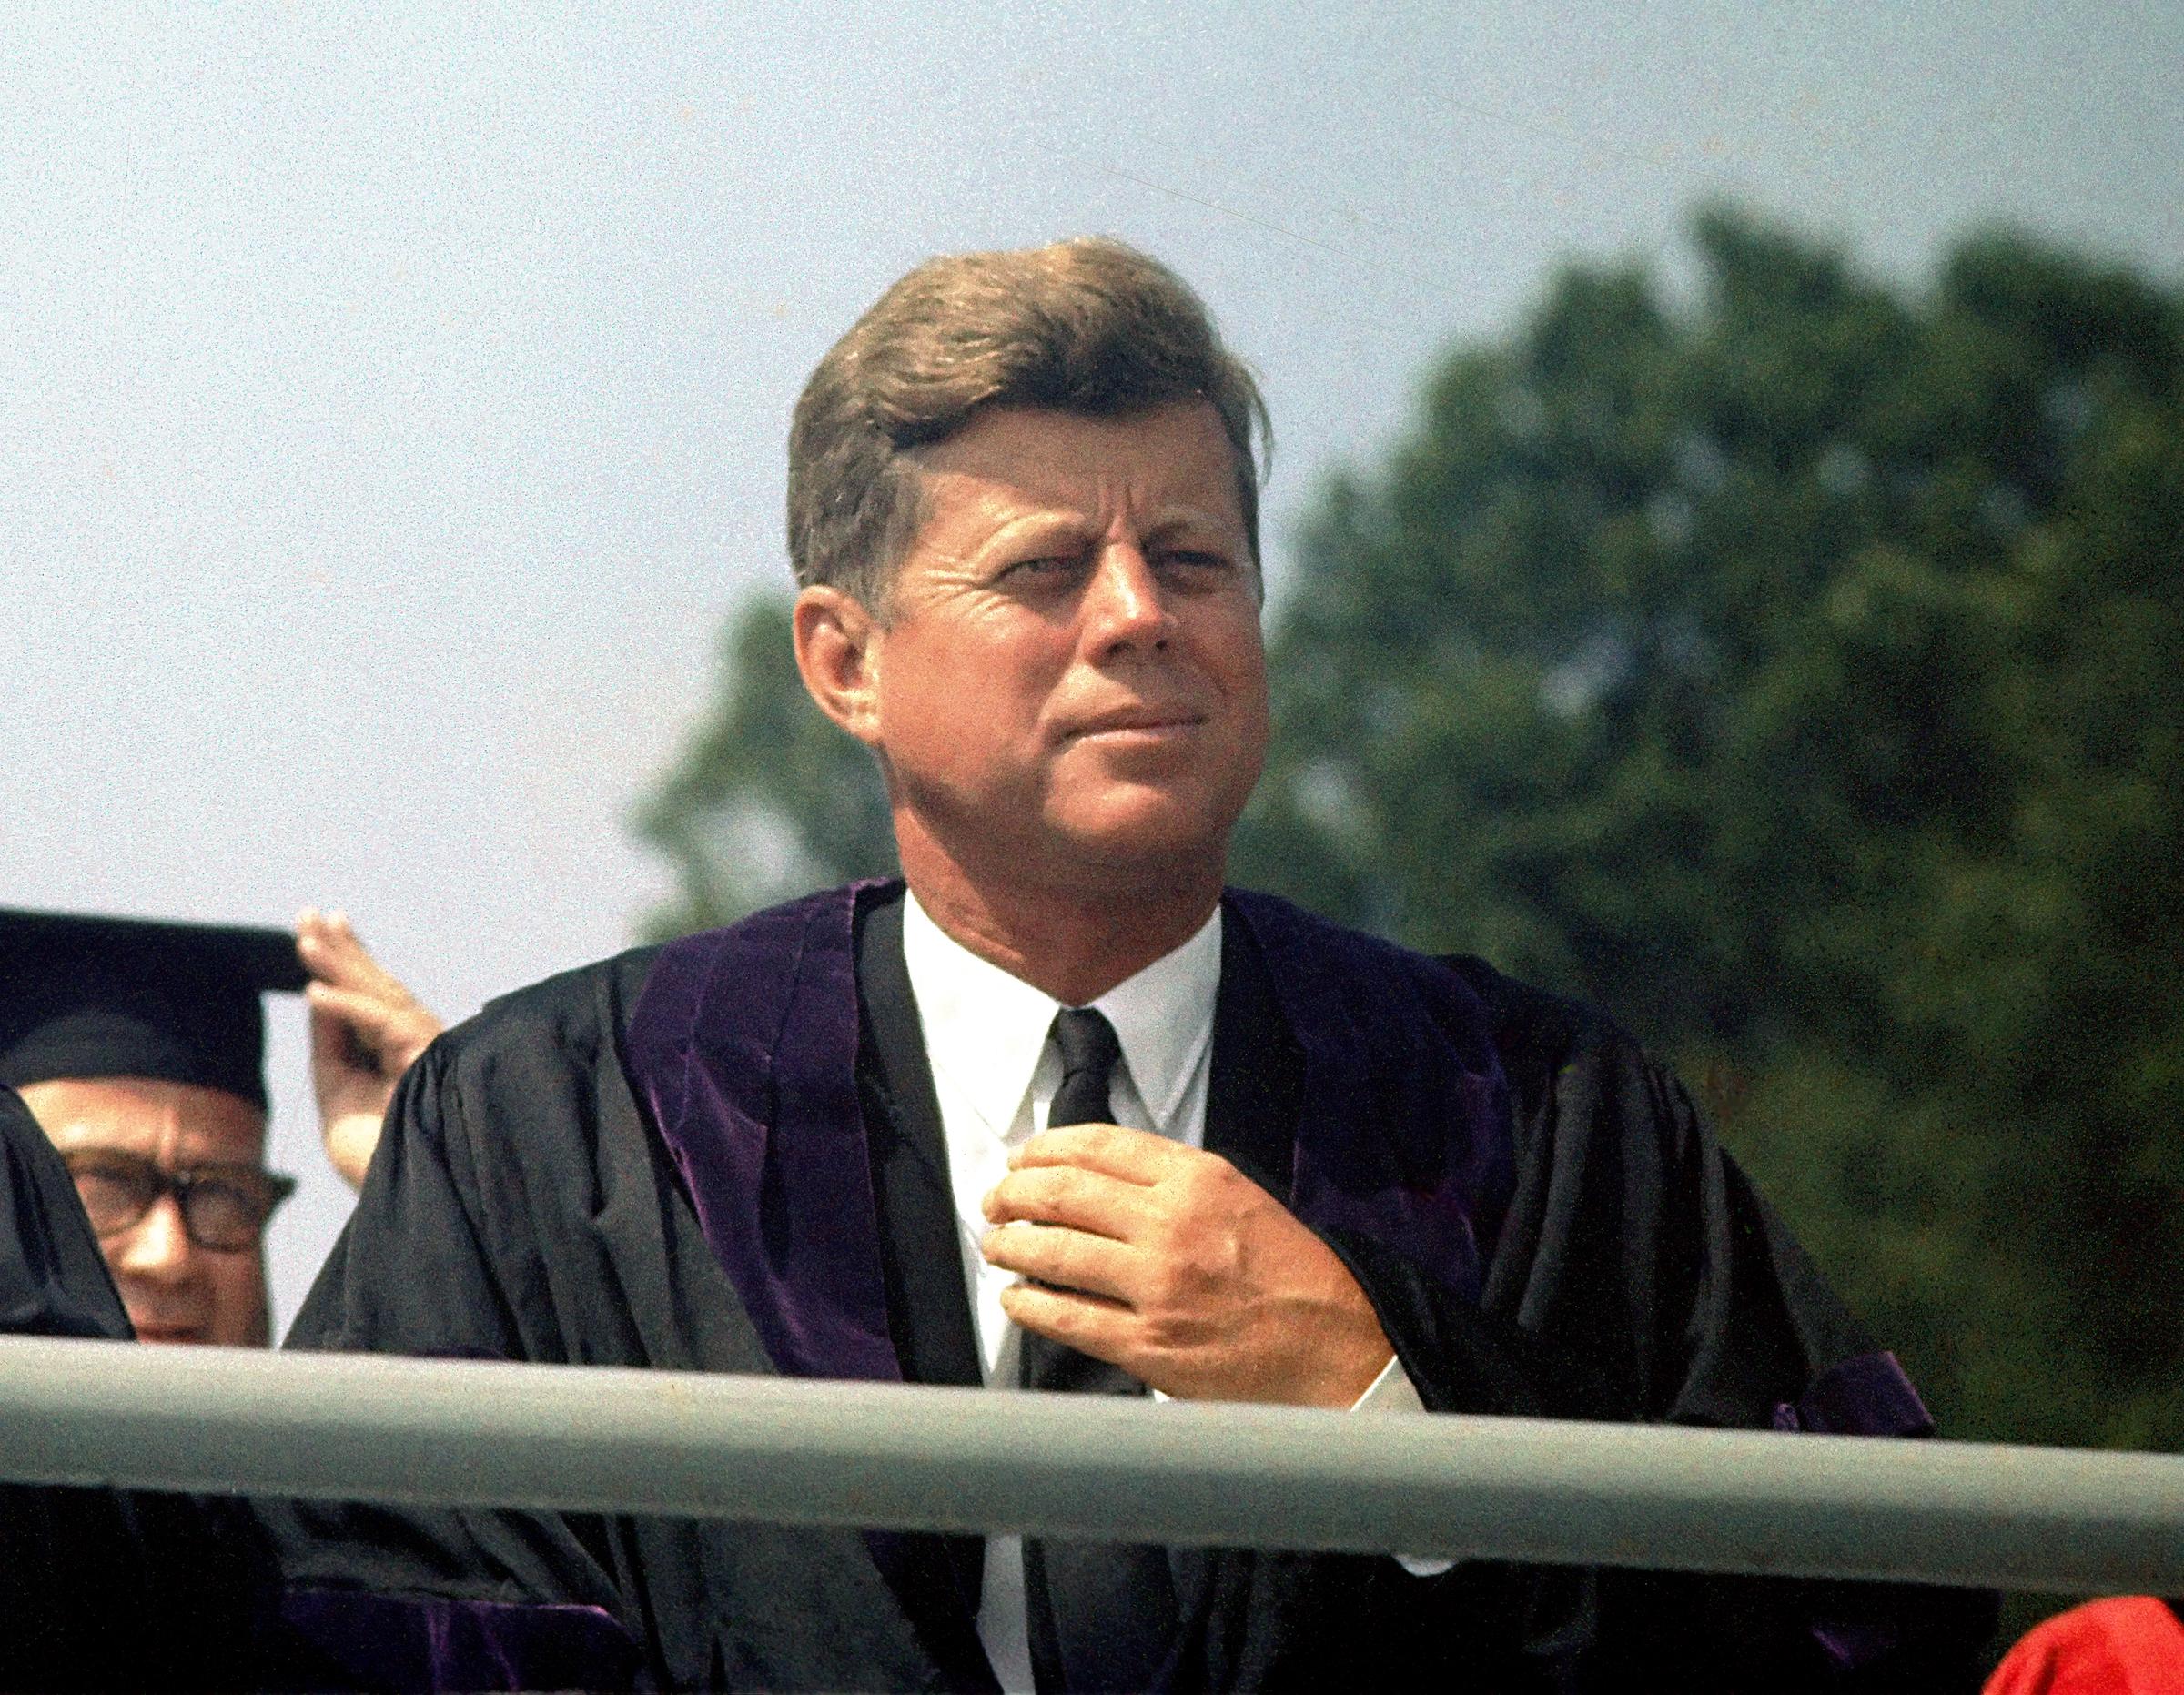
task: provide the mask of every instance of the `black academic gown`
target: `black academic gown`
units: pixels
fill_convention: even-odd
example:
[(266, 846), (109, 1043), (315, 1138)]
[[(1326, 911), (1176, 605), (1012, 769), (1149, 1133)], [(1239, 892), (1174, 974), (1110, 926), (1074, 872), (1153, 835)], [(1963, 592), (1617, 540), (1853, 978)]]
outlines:
[[(819, 895), (713, 936), (625, 955), (508, 997), (433, 1046), (405, 1080), (358, 1208), (297, 1323), (290, 1346), (702, 1370), (975, 1382), (976, 1359), (930, 1086), (899, 961), (898, 883)], [(1243, 894), (1230, 896), (1208, 1107), (1208, 1142), (1293, 1205), (1355, 1272), (1431, 1409), (1916, 1434), (1924, 1414), (1718, 1146), (1681, 1086), (1608, 1022), (1467, 962), (1430, 962)], [(1970, 1689), (1990, 1600), (1936, 1592), (1467, 1564), (1421, 1579), (1387, 1558), (1220, 1550), (1177, 1558), (1184, 1625), (1169, 1675), (1173, 1688)], [(612, 1517), (306, 1507), (276, 1511), (290, 1597), (364, 1602), (370, 1594), (431, 1598), (497, 1638), (501, 1664), (521, 1669), (529, 1619), (550, 1629), (612, 1618), (634, 1643), (641, 1680), (662, 1688), (990, 1689), (973, 1628), (966, 1544), (945, 1539)]]

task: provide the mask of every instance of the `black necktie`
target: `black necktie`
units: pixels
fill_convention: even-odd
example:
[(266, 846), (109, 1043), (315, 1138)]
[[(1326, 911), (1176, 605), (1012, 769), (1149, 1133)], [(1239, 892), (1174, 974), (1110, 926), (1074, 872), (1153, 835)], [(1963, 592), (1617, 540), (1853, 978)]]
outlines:
[(1055, 1016), (1050, 1034), (1063, 1061), (1063, 1075), (1047, 1117), (1049, 1128), (1082, 1124), (1111, 1122), (1110, 1077), (1115, 1062), (1121, 1056), (1118, 1040), (1106, 1015), (1090, 1008), (1062, 1008)]
[[(1040, 1695), (1102, 1690), (1144, 1690), (1153, 1687), (1177, 1633), (1178, 1609), (1167, 1551), (1158, 1546), (1072, 1542), (1026, 1538), (1024, 1548), (1028, 1635)], [(1111, 1121), (1109, 1077), (1121, 1049), (1106, 1016), (1088, 1008), (1058, 1011), (1051, 1032), (1065, 1070), (1048, 1116), (1048, 1127)], [(1145, 1386), (1118, 1368), (1026, 1330), (1021, 1336), (1021, 1380), (1027, 1388), (1083, 1393), (1142, 1394)]]

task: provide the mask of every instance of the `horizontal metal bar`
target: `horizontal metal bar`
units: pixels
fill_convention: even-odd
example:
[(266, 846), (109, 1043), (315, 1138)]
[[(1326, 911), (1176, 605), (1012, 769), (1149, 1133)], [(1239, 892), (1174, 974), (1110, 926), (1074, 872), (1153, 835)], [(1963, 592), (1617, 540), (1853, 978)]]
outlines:
[(1185, 1544), (1344, 1549), (1751, 1573), (1904, 1579), (2067, 1591), (2184, 1591), (2184, 1457), (1461, 1417), (1404, 1417), (642, 1371), (9, 1338), (0, 1342), (0, 1476), (12, 1480), (372, 1500), (718, 1517), (750, 1521), (952, 1530), (1017, 1531)]

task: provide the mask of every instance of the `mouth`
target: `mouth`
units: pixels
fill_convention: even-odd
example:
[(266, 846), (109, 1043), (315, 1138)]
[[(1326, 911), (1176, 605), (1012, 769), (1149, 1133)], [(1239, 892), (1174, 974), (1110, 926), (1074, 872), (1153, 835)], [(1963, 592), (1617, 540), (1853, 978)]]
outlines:
[(1187, 711), (1141, 709), (1099, 715), (1070, 729), (1069, 739), (1113, 738), (1117, 739), (1156, 738), (1185, 733), (1203, 724), (1207, 714)]

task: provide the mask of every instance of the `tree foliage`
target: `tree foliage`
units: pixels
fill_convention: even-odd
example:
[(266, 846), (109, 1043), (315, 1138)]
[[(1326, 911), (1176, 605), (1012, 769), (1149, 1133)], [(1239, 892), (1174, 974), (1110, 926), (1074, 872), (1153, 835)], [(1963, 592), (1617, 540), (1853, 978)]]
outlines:
[[(1432, 374), (1409, 432), (1375, 471), (1335, 479), (1317, 500), (1269, 634), (1278, 727), (1269, 773), (1238, 841), (1238, 876), (1424, 948), (1480, 953), (1508, 971), (1603, 1003), (1704, 1082), (1732, 1145), (1961, 1435), (2172, 1444), (2184, 1437), (2184, 968), (2177, 960), (2184, 660), (2177, 554), (2184, 529), (2184, 308), (2154, 284), (2005, 234), (1967, 239), (1920, 292), (1874, 281), (1824, 245), (1722, 211), (1694, 224), (1699, 288), (1683, 300), (1634, 267), (1572, 267), (1514, 335), (1454, 349)], [(788, 661), (784, 602), (763, 600), (731, 632), (721, 705), (642, 821), (682, 873), (681, 928), (889, 862), (884, 807), (869, 761), (805, 704)]]
[(876, 767), (862, 747), (823, 718), (802, 687), (794, 659), (788, 598), (759, 594), (732, 621), (722, 641), (719, 698), (674, 766), (642, 803), (634, 822), (642, 837), (669, 860), (677, 876), (673, 903), (652, 915), (646, 929), (659, 938), (723, 923), (774, 902), (850, 879), (891, 872), (895, 863), (886, 802)]
[(1377, 477), (1337, 482), (1319, 506), (1273, 645), (1281, 729), (1240, 869), (1425, 948), (1463, 950), (1608, 1005), (1712, 1084), (1730, 1135), (1862, 1310), (1900, 1346), (1966, 1434), (2172, 1442), (2184, 1434), (2184, 1317), (2170, 1303), (2184, 1269), (2184, 977), (2177, 959), (2184, 656), (2176, 553), (2184, 530), (2184, 338), (2178, 301), (2145, 283), (2002, 235), (1965, 241), (1921, 298), (1863, 278), (1835, 252), (1718, 213), (1696, 225), (1701, 298), (1679, 310), (1639, 271), (1572, 270), (1515, 338), (1454, 352), (1433, 375), (1420, 419)]

